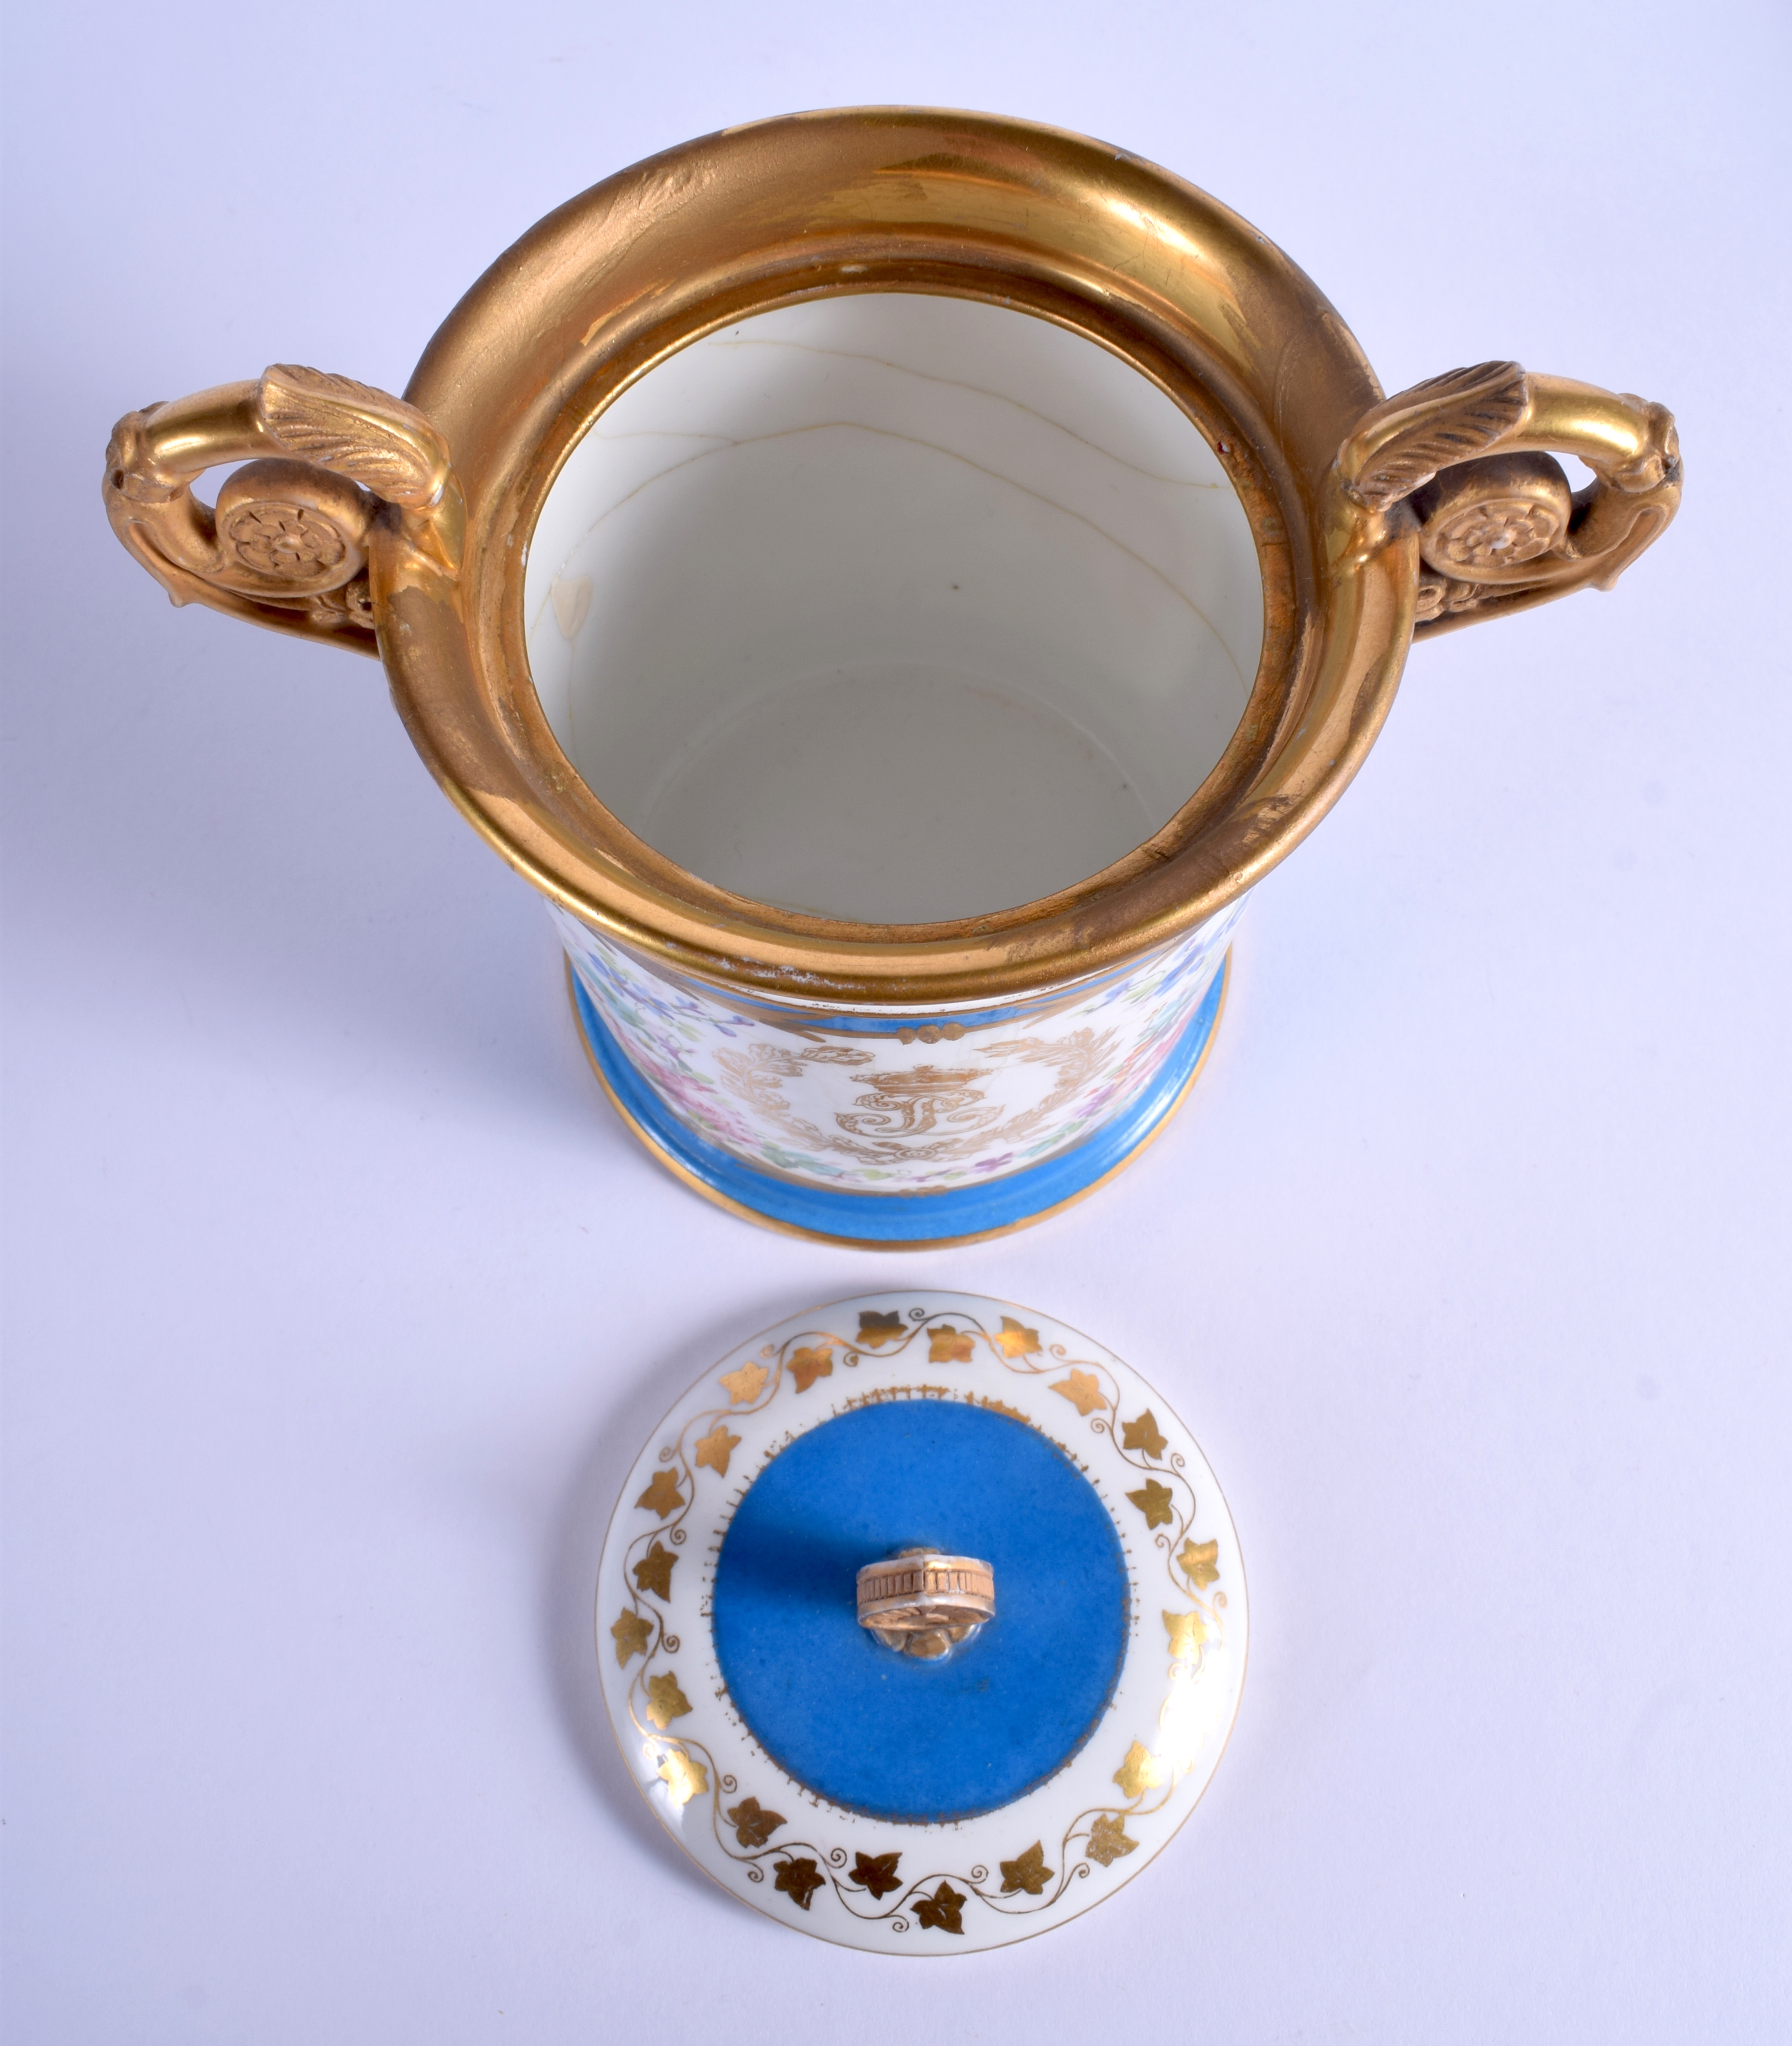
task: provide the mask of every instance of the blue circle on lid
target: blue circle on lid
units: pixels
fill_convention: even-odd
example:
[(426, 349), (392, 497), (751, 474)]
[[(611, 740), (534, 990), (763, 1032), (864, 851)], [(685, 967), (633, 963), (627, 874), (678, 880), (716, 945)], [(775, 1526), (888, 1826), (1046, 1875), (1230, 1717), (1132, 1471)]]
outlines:
[[(967, 1402), (921, 1397), (854, 1407), (821, 1423), (784, 1448), (754, 1479), (726, 1528), (716, 1566), (711, 1620), (717, 1660), (731, 1701), (754, 1739), (786, 1774), (836, 1805), (895, 1823), (964, 1820), (1013, 1801), (1067, 1765), (1100, 1722), (1121, 1673), (1130, 1619), (1130, 1585), (1120, 1539), (1103, 1499), (1071, 1457), (1029, 1423)], [(997, 1616), (942, 1661), (925, 1662), (886, 1648), (856, 1623), (855, 1572), (863, 1564), (920, 1543), (987, 1560), (995, 1573)]]

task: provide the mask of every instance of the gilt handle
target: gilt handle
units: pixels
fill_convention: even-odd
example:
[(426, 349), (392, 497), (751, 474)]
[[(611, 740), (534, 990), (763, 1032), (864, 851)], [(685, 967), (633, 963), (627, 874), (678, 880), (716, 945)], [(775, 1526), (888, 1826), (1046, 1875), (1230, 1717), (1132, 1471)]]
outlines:
[[(221, 387), (126, 415), (113, 430), (102, 490), (114, 531), (179, 605), (194, 600), (259, 624), (377, 656), (378, 646), (367, 570), (370, 535), (377, 520), (397, 521), (411, 542), (450, 571), (457, 566), (462, 507), (445, 441), (424, 415), (399, 399), (347, 379), (284, 364), (268, 369), (260, 379)], [(208, 468), (241, 462), (210, 507), (193, 495), (192, 482)]]
[[(1404, 503), (1418, 520), (1420, 562), (1414, 636), (1422, 637), (1547, 601), (1589, 585), (1605, 590), (1670, 523), (1680, 502), (1682, 465), (1674, 419), (1663, 406), (1565, 379), (1529, 374), (1511, 361), (1450, 372), (1387, 400), (1366, 414), (1339, 450), (1336, 472), (1345, 495), (1365, 512), (1388, 514)], [(1574, 492), (1555, 454), (1577, 456), (1593, 473), (1593, 483)]]

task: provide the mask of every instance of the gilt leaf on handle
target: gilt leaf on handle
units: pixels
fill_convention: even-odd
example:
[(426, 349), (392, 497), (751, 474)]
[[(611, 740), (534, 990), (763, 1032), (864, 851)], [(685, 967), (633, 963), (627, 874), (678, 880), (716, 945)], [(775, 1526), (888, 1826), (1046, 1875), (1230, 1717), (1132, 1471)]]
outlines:
[(353, 480), (381, 499), (413, 510), (426, 509), (439, 498), (450, 472), (447, 451), (438, 433), (422, 413), (399, 399), (353, 380), (303, 366), (283, 364), (268, 368), (257, 385), (257, 408), (267, 427), (288, 453)]
[(1524, 416), (1529, 399), (1524, 373), (1517, 362), (1491, 361), (1446, 373), (1388, 399), (1367, 413), (1339, 453), (1339, 465), (1345, 490), (1356, 502), (1370, 510), (1385, 510), (1427, 483), (1439, 469), (1483, 455), (1509, 434)]

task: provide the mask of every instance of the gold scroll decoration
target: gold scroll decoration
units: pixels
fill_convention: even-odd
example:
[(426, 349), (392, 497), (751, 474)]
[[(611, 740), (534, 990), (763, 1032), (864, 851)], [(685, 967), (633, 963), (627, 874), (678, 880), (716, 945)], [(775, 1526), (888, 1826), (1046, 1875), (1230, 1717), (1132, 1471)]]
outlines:
[[(180, 605), (192, 600), (268, 627), (378, 655), (368, 569), (369, 535), (377, 519), (393, 519), (411, 545), (451, 574), (458, 564), (462, 513), (445, 441), (422, 413), (402, 400), (351, 380), (297, 365), (276, 365), (261, 377), (127, 414), (112, 431), (102, 488), (108, 516), (121, 541)], [(209, 467), (241, 462), (210, 507), (193, 496), (191, 483)]]
[[(1682, 469), (1674, 419), (1662, 406), (1567, 380), (1529, 374), (1512, 361), (1495, 361), (1451, 372), (1416, 385), (1370, 409), (1341, 447), (1335, 472), (1344, 495), (1364, 512), (1416, 519), (1422, 563), (1415, 602), (1415, 637), (1547, 601), (1589, 585), (1606, 590), (1670, 523), (1679, 504)], [(1554, 454), (1577, 456), (1593, 473), (1593, 483), (1574, 492)]]

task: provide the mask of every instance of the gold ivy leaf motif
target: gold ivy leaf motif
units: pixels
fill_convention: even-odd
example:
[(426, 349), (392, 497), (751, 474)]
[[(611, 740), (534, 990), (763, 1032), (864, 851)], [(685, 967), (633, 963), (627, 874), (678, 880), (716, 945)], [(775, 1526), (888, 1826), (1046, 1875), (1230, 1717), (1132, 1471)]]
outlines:
[(1174, 1520), (1173, 1496), (1170, 1489), (1152, 1478), (1141, 1489), (1128, 1492), (1126, 1496), (1144, 1513), (1148, 1527), (1171, 1523)]
[(1045, 1865), (1041, 1843), (1037, 1842), (1015, 1860), (1001, 1860), (1002, 1894), (1021, 1892), (1036, 1896), (1040, 1895), (1055, 1871)]
[(969, 1332), (960, 1332), (949, 1325), (943, 1325), (929, 1331), (929, 1361), (933, 1364), (971, 1361), (972, 1355), (972, 1338)]
[(791, 1897), (799, 1907), (807, 1913), (813, 1892), (822, 1886), (824, 1880), (813, 1859), (805, 1857), (781, 1861), (774, 1864), (777, 1871), (774, 1888)]
[(738, 1844), (748, 1849), (764, 1847), (775, 1831), (786, 1823), (782, 1815), (762, 1809), (755, 1798), (749, 1797), (725, 1813), (728, 1822), (735, 1827)]
[(1153, 1756), (1136, 1740), (1130, 1746), (1123, 1764), (1113, 1779), (1130, 1799), (1137, 1799), (1149, 1789), (1162, 1785), (1169, 1766), (1160, 1758)]
[(1197, 1659), (1200, 1648), (1207, 1638), (1206, 1627), (1199, 1613), (1173, 1614), (1164, 1611), (1162, 1616), (1168, 1631), (1172, 1660), (1190, 1664)]
[(1109, 1403), (1099, 1389), (1099, 1381), (1092, 1374), (1072, 1368), (1066, 1379), (1052, 1385), (1049, 1388), (1072, 1403), (1080, 1415), (1085, 1417), (1095, 1411), (1106, 1408)]
[(1013, 1359), (1037, 1353), (1041, 1347), (1037, 1330), (1026, 1328), (1005, 1314), (1001, 1318), (1001, 1330), (993, 1340), (996, 1347), (1007, 1357)]
[(1161, 1459), (1168, 1446), (1167, 1442), (1156, 1423), (1153, 1412), (1148, 1407), (1135, 1421), (1122, 1423), (1122, 1445), (1125, 1449), (1141, 1450), (1149, 1457)]
[(805, 1392), (817, 1379), (832, 1376), (831, 1342), (825, 1341), (816, 1346), (798, 1349), (792, 1355), (789, 1363), (798, 1393)]
[(662, 1752), (656, 1773), (667, 1784), (671, 1803), (680, 1809), (693, 1797), (708, 1791), (708, 1777), (703, 1766), (691, 1758), (682, 1747), (675, 1747)]
[(624, 1610), (610, 1630), (616, 1643), (616, 1660), (619, 1666), (625, 1666), (635, 1654), (646, 1654), (651, 1638), (651, 1627), (645, 1616)]
[(694, 1465), (699, 1468), (707, 1466), (714, 1469), (720, 1476), (726, 1477), (732, 1450), (739, 1444), (741, 1438), (729, 1432), (722, 1421), (719, 1419), (707, 1434), (698, 1438), (694, 1446)]
[(952, 1888), (949, 1882), (943, 1880), (932, 1897), (918, 1897), (914, 1906), (916, 1917), (921, 1926), (962, 1936), (961, 1912), (966, 1897)]
[(902, 1334), (905, 1329), (901, 1313), (894, 1311), (887, 1313), (862, 1311), (859, 1315), (859, 1330), (857, 1340), (859, 1346), (875, 1349)]
[(638, 1589), (643, 1592), (651, 1592), (663, 1600), (670, 1598), (671, 1573), (679, 1558), (655, 1538), (647, 1556), (632, 1567)]
[(749, 1404), (759, 1396), (770, 1374), (765, 1367), (750, 1361), (733, 1372), (721, 1376), (719, 1381), (729, 1395), (731, 1404)]
[(876, 1899), (902, 1886), (902, 1879), (896, 1873), (901, 1852), (894, 1851), (874, 1857), (861, 1851), (857, 1853), (855, 1865), (848, 1880), (852, 1883), (867, 1890)]
[(1103, 1813), (1095, 1819), (1091, 1828), (1087, 1851), (1091, 1859), (1110, 1866), (1115, 1858), (1133, 1851), (1140, 1843), (1126, 1834), (1123, 1817)]
[(1218, 1574), (1217, 1568), (1217, 1538), (1198, 1544), (1191, 1539), (1185, 1542), (1177, 1558), (1178, 1565), (1197, 1589), (1201, 1589), (1216, 1581)]
[(637, 1507), (651, 1510), (663, 1519), (681, 1508), (684, 1504), (679, 1491), (678, 1476), (670, 1469), (662, 1469), (655, 1473), (651, 1481), (636, 1502)]
[(674, 1673), (666, 1672), (649, 1678), (646, 1685), (648, 1697), (647, 1717), (663, 1731), (674, 1718), (688, 1714), (693, 1709), (682, 1693)]

